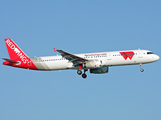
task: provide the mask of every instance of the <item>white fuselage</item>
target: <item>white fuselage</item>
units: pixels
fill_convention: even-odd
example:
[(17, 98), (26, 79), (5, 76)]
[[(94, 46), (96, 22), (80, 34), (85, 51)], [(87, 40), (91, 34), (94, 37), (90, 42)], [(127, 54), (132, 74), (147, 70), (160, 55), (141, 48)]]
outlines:
[(118, 51), (110, 52), (102, 52), (94, 53), (76, 54), (72, 54), (62, 50), (54, 48), (55, 53), (56, 51), (60, 53), (61, 54), (57, 56), (37, 57), (30, 57), (25, 54), (12, 39), (8, 38), (6, 39), (5, 40), (6, 45), (10, 58), (10, 59), (4, 58), (2, 59), (6, 61), (2, 63), (9, 66), (22, 68), (26, 69), (37, 70), (51, 71), (52, 70), (59, 70), (72, 69), (77, 70), (77, 74), (83, 76), (81, 77), (85, 78), (88, 76), (84, 73), (89, 69), (90, 73), (95, 74), (101, 74), (108, 73), (109, 67), (110, 66), (118, 66), (129, 65), (140, 64), (140, 71), (142, 72), (145, 70), (142, 68), (142, 64), (150, 63), (159, 60), (159, 56), (147, 50), (139, 50), (141, 49), (135, 50)]
[[(150, 63), (158, 60), (159, 58), (159, 56), (154, 54), (150, 51), (146, 50), (129, 50), (127, 51), (121, 51), (107, 52), (91, 53), (79, 54), (75, 54), (75, 55), (89, 60), (88, 63), (90, 60), (94, 61), (94, 65), (93, 63), (90, 63), (91, 66), (86, 68), (88, 68), (88, 69), (92, 68), (96, 68), (104, 66), (115, 66), (126, 65), (141, 64)], [(78, 69), (78, 67), (75, 67), (72, 62), (64, 58), (60, 55), (61, 56), (51, 56), (43, 57), (31, 58), (34, 63), (38, 68), (40, 70), (56, 70), (73, 69)]]

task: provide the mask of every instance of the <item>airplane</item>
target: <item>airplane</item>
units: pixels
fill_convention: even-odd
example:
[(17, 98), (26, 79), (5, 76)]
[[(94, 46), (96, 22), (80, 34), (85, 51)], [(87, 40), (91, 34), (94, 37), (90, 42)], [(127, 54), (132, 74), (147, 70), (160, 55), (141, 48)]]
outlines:
[[(143, 72), (144, 70), (142, 67), (143, 64), (154, 62), (158, 60), (159, 60), (159, 56), (148, 50), (140, 50), (142, 49), (132, 50), (119, 51), (105, 52), (91, 53), (77, 54), (73, 54), (54, 48), (55, 53), (56, 51), (60, 53), (60, 55), (55, 56), (35, 57), (30, 57), (25, 54), (12, 39), (8, 38), (4, 39), (6, 44), (10, 59), (5, 58), (1, 58), (6, 61), (2, 63), (4, 65), (21, 68), (32, 70), (50, 71), (53, 70), (64, 70), (68, 69), (77, 70), (77, 74), (83, 76), (81, 77), (86, 78), (87, 76), (85, 72), (89, 69), (90, 73), (97, 74), (99, 74), (108, 73), (109, 69), (109, 67), (114, 66), (135, 65), (137, 64), (140, 65), (140, 71)], [(83, 73), (81, 72), (84, 71)]]

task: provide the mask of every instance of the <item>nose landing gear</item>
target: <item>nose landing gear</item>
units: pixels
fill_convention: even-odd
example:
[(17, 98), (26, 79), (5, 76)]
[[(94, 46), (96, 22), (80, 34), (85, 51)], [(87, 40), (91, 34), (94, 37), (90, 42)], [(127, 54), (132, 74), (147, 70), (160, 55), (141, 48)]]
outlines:
[(140, 62), (140, 69), (141, 67), (140, 71), (143, 72), (144, 72), (144, 68), (143, 70), (142, 65)]

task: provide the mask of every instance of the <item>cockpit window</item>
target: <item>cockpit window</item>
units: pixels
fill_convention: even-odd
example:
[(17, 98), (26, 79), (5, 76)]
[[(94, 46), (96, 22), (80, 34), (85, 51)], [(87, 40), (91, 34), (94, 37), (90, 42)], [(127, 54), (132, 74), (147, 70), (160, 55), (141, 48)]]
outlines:
[(147, 52), (147, 54), (155, 54), (152, 52)]

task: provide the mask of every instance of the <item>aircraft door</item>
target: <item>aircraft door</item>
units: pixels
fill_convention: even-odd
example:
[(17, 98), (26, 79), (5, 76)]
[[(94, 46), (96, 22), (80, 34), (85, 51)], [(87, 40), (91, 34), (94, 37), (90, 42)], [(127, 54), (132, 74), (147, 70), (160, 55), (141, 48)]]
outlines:
[(107, 60), (111, 60), (111, 54), (108, 53), (107, 56)]
[(138, 53), (138, 58), (143, 58), (143, 53), (139, 48)]

